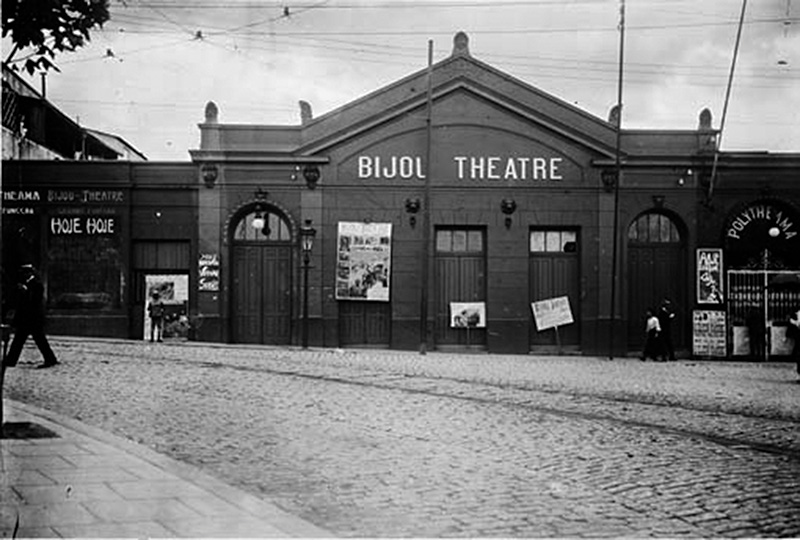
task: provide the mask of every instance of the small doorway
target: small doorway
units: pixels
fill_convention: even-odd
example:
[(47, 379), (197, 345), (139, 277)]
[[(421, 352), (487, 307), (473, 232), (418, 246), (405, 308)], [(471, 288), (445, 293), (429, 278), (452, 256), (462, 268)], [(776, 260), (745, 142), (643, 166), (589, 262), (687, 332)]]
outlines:
[(531, 321), (530, 349), (538, 351), (554, 350), (559, 347), (563, 350), (578, 351), (580, 346), (580, 279), (578, 231), (573, 229), (536, 229), (530, 231), (529, 244), (529, 304), (535, 302), (564, 296), (568, 297), (574, 323), (554, 329), (538, 331), (535, 322)]
[(435, 235), (435, 344), (438, 349), (455, 348), (467, 348), (486, 349), (486, 328), (451, 328), (451, 302), (486, 303), (486, 270), (485, 228), (449, 227), (437, 229)]
[[(276, 345), (291, 344), (293, 295), (292, 278), (292, 259), (294, 248), (289, 222), (284, 216), (271, 210), (264, 211), (260, 208), (241, 217), (235, 226), (232, 241), (232, 277), (231, 334), (233, 342)], [(257, 225), (264, 225), (257, 228), (253, 226), (254, 220)]]

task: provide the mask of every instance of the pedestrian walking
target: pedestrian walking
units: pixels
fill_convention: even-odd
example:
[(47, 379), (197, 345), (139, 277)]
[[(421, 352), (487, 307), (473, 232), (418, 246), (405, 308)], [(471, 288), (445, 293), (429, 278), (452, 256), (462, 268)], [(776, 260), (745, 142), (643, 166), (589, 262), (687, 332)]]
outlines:
[(38, 273), (32, 265), (26, 264), (21, 266), (16, 291), (17, 295), (15, 312), (11, 323), (14, 329), (14, 337), (4, 363), (8, 367), (12, 367), (17, 364), (24, 345), (28, 337), (32, 337), (43, 357), (43, 363), (37, 368), (49, 368), (59, 363), (47, 340), (44, 330), (45, 323), (44, 288)]
[(165, 306), (158, 292), (153, 292), (148, 307), (148, 313), (151, 323), (150, 341), (153, 342), (155, 341), (162, 342), (163, 326), (165, 311)]
[(763, 312), (752, 307), (747, 314), (745, 323), (748, 329), (748, 332), (751, 356), (755, 358), (762, 358), (766, 359), (766, 352), (765, 326)]
[(800, 376), (800, 309), (796, 310), (789, 319), (789, 323), (787, 329), (787, 336), (793, 339), (794, 343), (792, 351), (792, 357), (796, 362), (796, 367), (798, 375)]
[(642, 353), (641, 360), (644, 361), (651, 357), (654, 361), (658, 361), (661, 354), (660, 339), (660, 326), (659, 321), (655, 314), (653, 309), (648, 309), (646, 312), (646, 324), (645, 328), (646, 332), (646, 336), (645, 345)]
[(675, 361), (676, 359), (671, 331), (673, 322), (676, 317), (671, 301), (668, 297), (664, 297), (660, 306), (657, 315), (659, 321), (662, 346), (662, 351), (665, 355), (665, 360)]

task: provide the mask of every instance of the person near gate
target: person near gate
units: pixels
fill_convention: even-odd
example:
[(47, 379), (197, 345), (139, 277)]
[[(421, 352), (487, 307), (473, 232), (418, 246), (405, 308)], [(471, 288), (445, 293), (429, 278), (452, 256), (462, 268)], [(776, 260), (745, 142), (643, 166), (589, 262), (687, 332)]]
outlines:
[(25, 264), (21, 266), (16, 290), (17, 296), (16, 307), (12, 323), (14, 330), (14, 337), (4, 363), (8, 368), (16, 365), (21, 354), (24, 344), (29, 336), (33, 339), (43, 357), (44, 362), (37, 367), (42, 368), (47, 368), (60, 364), (51, 348), (44, 331), (45, 324), (44, 287), (36, 270), (31, 264)]
[(157, 291), (152, 293), (151, 300), (148, 306), (148, 313), (151, 323), (150, 342), (157, 341), (162, 342), (163, 325), (165, 312), (165, 307), (163, 302), (160, 297), (160, 295)]
[(646, 312), (646, 336), (645, 345), (642, 353), (641, 360), (645, 361), (650, 358), (657, 362), (662, 354), (660, 340), (660, 325), (653, 309), (648, 309)]
[(789, 320), (789, 324), (787, 330), (787, 336), (793, 338), (794, 342), (792, 353), (792, 357), (796, 362), (796, 367), (798, 375), (800, 375), (800, 309), (797, 309), (792, 315)]
[(662, 301), (657, 314), (661, 331), (662, 352), (665, 354), (666, 359), (672, 361), (676, 360), (672, 335), (672, 324), (676, 316), (671, 300), (666, 296)]

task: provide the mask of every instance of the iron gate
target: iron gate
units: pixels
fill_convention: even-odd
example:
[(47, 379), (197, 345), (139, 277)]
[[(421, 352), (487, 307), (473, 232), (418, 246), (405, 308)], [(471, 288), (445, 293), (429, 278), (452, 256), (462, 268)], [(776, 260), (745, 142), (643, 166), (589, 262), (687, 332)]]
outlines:
[(786, 338), (786, 326), (793, 312), (800, 309), (800, 287), (776, 285), (776, 278), (782, 275), (786, 276), (798, 273), (789, 271), (755, 270), (728, 270), (727, 275), (727, 288), (728, 294), (727, 309), (729, 350), (733, 356), (749, 356), (764, 359), (774, 356), (788, 355), (790, 351), (790, 344)]

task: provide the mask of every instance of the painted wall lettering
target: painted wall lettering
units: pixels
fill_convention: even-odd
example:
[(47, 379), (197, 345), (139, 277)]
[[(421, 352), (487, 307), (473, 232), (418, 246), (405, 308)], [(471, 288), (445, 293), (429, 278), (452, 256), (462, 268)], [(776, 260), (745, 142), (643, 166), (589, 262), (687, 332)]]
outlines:
[[(560, 157), (539, 157), (533, 156), (513, 157), (489, 156), (453, 156), (451, 175), (460, 180), (471, 180), (552, 181), (560, 181), (564, 178), (560, 169), (564, 159)], [(357, 158), (357, 175), (359, 179), (425, 179), (426, 175), (423, 159), (418, 156), (362, 156)]]
[(542, 180), (559, 181), (563, 178), (558, 170), (563, 158), (556, 157), (552, 158), (534, 157), (518, 157), (502, 158), (497, 156), (485, 157), (463, 156), (455, 156), (454, 160), (457, 170), (458, 179), (481, 180)]
[(22, 201), (26, 202), (31, 201), (40, 201), (40, 195), (38, 191), (3, 191), (3, 202), (18, 202)]
[(50, 232), (54, 235), (112, 235), (116, 233), (116, 218), (112, 217), (77, 216), (73, 217), (50, 217)]
[(422, 163), (422, 158), (409, 156), (392, 156), (387, 158), (383, 158), (379, 156), (372, 157), (368, 156), (358, 156), (358, 178), (390, 179), (397, 178), (406, 179), (417, 178), (424, 179), (425, 175)]
[(48, 190), (47, 196), (47, 200), (51, 202), (92, 204), (97, 203), (124, 203), (124, 191), (118, 190)]
[(761, 204), (748, 207), (733, 219), (727, 231), (727, 236), (738, 240), (749, 225), (754, 222), (759, 221), (766, 221), (775, 225), (784, 233), (786, 239), (790, 239), (797, 235), (797, 230), (793, 221), (781, 210), (773, 206), (766, 204)]

